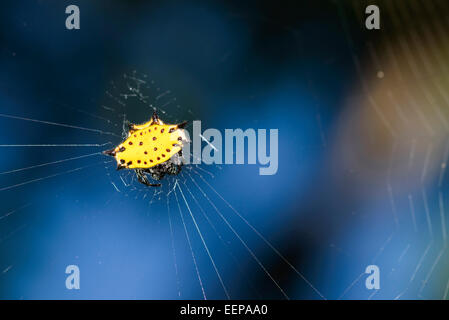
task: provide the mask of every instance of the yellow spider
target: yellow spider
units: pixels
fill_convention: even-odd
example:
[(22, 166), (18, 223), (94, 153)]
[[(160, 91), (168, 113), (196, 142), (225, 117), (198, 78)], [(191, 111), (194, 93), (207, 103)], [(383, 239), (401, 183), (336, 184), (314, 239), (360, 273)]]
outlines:
[(154, 180), (160, 180), (167, 174), (175, 175), (180, 172), (182, 165), (181, 159), (183, 142), (187, 141), (185, 134), (183, 129), (187, 123), (186, 121), (179, 124), (164, 124), (155, 111), (150, 121), (140, 125), (128, 123), (127, 124), (129, 130), (127, 139), (114, 148), (103, 152), (103, 154), (115, 157), (117, 164), (117, 170), (126, 169), (133, 169), (137, 175), (138, 181), (148, 186), (160, 186), (160, 184), (153, 184), (148, 181), (147, 174), (150, 174)]

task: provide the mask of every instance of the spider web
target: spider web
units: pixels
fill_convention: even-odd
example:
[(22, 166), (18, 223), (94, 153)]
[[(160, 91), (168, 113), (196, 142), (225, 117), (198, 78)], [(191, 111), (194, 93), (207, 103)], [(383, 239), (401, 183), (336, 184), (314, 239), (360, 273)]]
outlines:
[[(117, 171), (115, 161), (103, 158), (101, 151), (120, 142), (127, 134), (125, 126), (126, 120), (136, 123), (148, 120), (139, 115), (148, 115), (157, 110), (162, 119), (168, 123), (178, 123), (181, 119), (172, 116), (180, 113), (181, 108), (169, 91), (162, 91), (154, 81), (149, 80), (147, 75), (135, 71), (125, 75), (118, 81), (110, 81), (110, 88), (105, 93), (106, 99), (99, 109), (103, 113), (95, 114), (81, 109), (67, 108), (106, 124), (108, 129), (97, 129), (50, 121), (2, 114), (3, 118), (36, 123), (46, 125), (85, 131), (107, 137), (107, 141), (102, 143), (70, 144), (17, 144), (1, 145), (5, 148), (59, 148), (91, 147), (100, 148), (100, 151), (4, 171), (0, 175), (9, 175), (62, 164), (67, 164), (95, 157), (94, 163), (15, 183), (2, 187), (0, 191), (4, 192), (58, 177), (89, 170), (89, 174), (94, 174), (92, 170), (104, 167), (104, 173), (109, 181), (111, 197), (105, 202), (108, 207), (114, 200), (125, 206), (129, 200), (146, 203), (148, 215), (157, 212), (159, 222), (161, 218), (168, 224), (170, 235), (170, 246), (177, 286), (177, 294), (171, 298), (199, 297), (195, 294), (183, 293), (182, 284), (185, 280), (181, 276), (179, 271), (181, 267), (178, 261), (180, 250), (175, 243), (181, 235), (183, 249), (190, 254), (195, 277), (203, 299), (240, 297), (239, 292), (231, 292), (229, 280), (224, 278), (223, 269), (216, 260), (232, 259), (232, 274), (245, 268), (233, 252), (236, 241), (243, 248), (257, 267), (283, 298), (290, 298), (274, 275), (270, 272), (249, 243), (242, 231), (236, 230), (236, 221), (241, 223), (271, 250), (273, 255), (280, 259), (320, 298), (325, 298), (301, 272), (274, 247), (238, 210), (233, 207), (213, 185), (215, 174), (221, 174), (222, 166), (218, 165), (213, 167), (214, 173), (208, 166), (198, 165), (185, 165), (182, 172), (176, 177), (165, 176), (162, 188), (149, 188), (138, 182), (133, 170)], [(208, 290), (204, 283), (206, 277), (215, 277), (221, 289)], [(32, 203), (11, 210), (2, 215), (0, 220), (7, 219), (32, 205)], [(5, 236), (1, 241), (3, 243), (21, 231), (26, 226), (21, 226)], [(208, 242), (217, 242), (222, 249), (209, 250)], [(8, 262), (2, 273), (7, 275), (15, 266)], [(253, 296), (264, 297), (258, 292), (254, 293), (254, 286), (246, 283)], [(193, 112), (189, 108), (185, 114), (192, 119)], [(188, 266), (183, 265), (188, 271)]]
[[(289, 297), (277, 281), (264, 265), (230, 221), (230, 214), (235, 215), (271, 249), (273, 253), (283, 260), (319, 297), (324, 298), (320, 292), (238, 211), (216, 190), (208, 179), (213, 179), (216, 175), (202, 165), (186, 165), (178, 177), (167, 177), (167, 184), (162, 188), (155, 188), (151, 191), (135, 181), (135, 175), (128, 171), (119, 177), (125, 189), (125, 196), (135, 194), (134, 199), (145, 199), (148, 195), (150, 207), (154, 202), (166, 201), (168, 222), (170, 231), (174, 267), (178, 279), (178, 265), (176, 258), (176, 248), (174, 244), (174, 224), (172, 220), (176, 215), (176, 208), (185, 237), (203, 299), (207, 299), (206, 291), (204, 287), (200, 269), (212, 267), (224, 295), (217, 297), (230, 299), (231, 295), (215, 261), (214, 256), (217, 256), (217, 252), (211, 252), (207, 244), (210, 239), (203, 236), (204, 229), (209, 228), (236, 264), (232, 268), (238, 270), (242, 268), (229, 245), (229, 241), (224, 238), (222, 229), (226, 228), (247, 252), (268, 279), (279, 291), (283, 297), (289, 299)], [(119, 106), (104, 109), (123, 110), (118, 116), (126, 120), (129, 116), (133, 117), (129, 104), (133, 109), (141, 110), (145, 107), (159, 112), (165, 121), (172, 123), (179, 123), (183, 119), (170, 117), (170, 115), (179, 114), (180, 106), (176, 102), (170, 91), (163, 91), (152, 81), (146, 80), (146, 75), (140, 75), (135, 71), (130, 75), (124, 74), (125, 92), (118, 88), (112, 83), (114, 90), (119, 91), (118, 95), (110, 92), (105, 93)], [(199, 250), (207, 256), (208, 260), (199, 265), (197, 255)], [(179, 286), (181, 280), (177, 279), (178, 289), (178, 296), (182, 298), (182, 292)], [(116, 183), (110, 181), (116, 191), (121, 192)], [(192, 117), (194, 113), (189, 108), (186, 115)], [(216, 215), (215, 222), (211, 219), (210, 214)], [(222, 171), (222, 166), (218, 165), (214, 168)], [(140, 106), (135, 106), (130, 100), (134, 100)], [(190, 155), (192, 164), (194, 155)], [(190, 122), (186, 129), (192, 126)], [(123, 137), (127, 136), (125, 131)]]

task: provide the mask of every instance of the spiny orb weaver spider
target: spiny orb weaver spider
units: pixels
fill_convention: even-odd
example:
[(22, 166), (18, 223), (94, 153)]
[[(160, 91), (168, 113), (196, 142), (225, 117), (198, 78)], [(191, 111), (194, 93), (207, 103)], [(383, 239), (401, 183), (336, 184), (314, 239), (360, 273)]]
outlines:
[(148, 181), (147, 173), (155, 180), (160, 180), (167, 174), (176, 175), (181, 171), (182, 163), (182, 143), (188, 141), (183, 130), (188, 121), (177, 124), (165, 124), (158, 116), (156, 111), (154, 111), (151, 120), (143, 124), (138, 125), (127, 122), (128, 132), (127, 139), (114, 148), (103, 152), (103, 154), (115, 157), (117, 164), (117, 170), (126, 169), (134, 169), (139, 182), (148, 186), (161, 186), (161, 184), (153, 184)]

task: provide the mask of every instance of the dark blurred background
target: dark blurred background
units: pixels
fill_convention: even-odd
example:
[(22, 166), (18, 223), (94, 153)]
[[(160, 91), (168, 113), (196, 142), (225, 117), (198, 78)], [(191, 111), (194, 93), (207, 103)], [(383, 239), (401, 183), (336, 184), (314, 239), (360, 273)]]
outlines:
[[(446, 225), (449, 195), (445, 170), (448, 153), (449, 111), (449, 81), (448, 3), (442, 0), (366, 1), (41, 1), (2, 1), (0, 13), (0, 184), (0, 299), (203, 299), (226, 299), (225, 288), (231, 298), (354, 299), (446, 299), (449, 282)], [(146, 122), (155, 106), (166, 121), (201, 120), (203, 128), (252, 128), (279, 129), (279, 168), (276, 175), (260, 177), (258, 165), (206, 166), (185, 168), (180, 176), (165, 180), (164, 186), (156, 191), (137, 184), (128, 173), (116, 173), (114, 163), (97, 152), (120, 142), (124, 117), (134, 122)], [(66, 290), (64, 269), (74, 263), (81, 271), (81, 290)], [(381, 30), (365, 29), (365, 8), (372, 3), (380, 6)], [(365, 267), (371, 264), (380, 266), (381, 290), (368, 290), (365, 286)], [(80, 7), (80, 30), (65, 29), (65, 8), (72, 3)], [(6, 147), (12, 144), (91, 144), (105, 147)], [(222, 286), (188, 210), (195, 218), (222, 280)], [(145, 98), (126, 96), (137, 86)], [(8, 171), (47, 163), (52, 164), (14, 172)], [(173, 188), (175, 179), (179, 179), (180, 188)]]

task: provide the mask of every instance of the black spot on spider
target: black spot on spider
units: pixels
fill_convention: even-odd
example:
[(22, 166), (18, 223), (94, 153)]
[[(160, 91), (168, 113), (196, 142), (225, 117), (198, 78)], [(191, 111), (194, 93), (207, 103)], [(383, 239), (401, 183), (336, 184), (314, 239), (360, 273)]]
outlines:
[(169, 134), (170, 133), (174, 132), (175, 128), (170, 128), (169, 130)]
[(146, 151), (144, 151), (144, 154), (148, 154), (148, 152)]
[(160, 160), (160, 157), (157, 157), (157, 160)]
[(161, 133), (165, 132), (164, 131), (163, 127), (161, 130)]
[(145, 160), (144, 162), (145, 166), (147, 163)]
[(119, 150), (120, 152), (124, 152), (126, 149), (126, 148), (122, 146)]
[(178, 137), (177, 141), (178, 139), (178, 141), (182, 141), (182, 137)]
[(143, 134), (141, 131), (140, 133), (141, 137)]
[(140, 142), (139, 145), (142, 146), (143, 144), (143, 142)]
[(157, 151), (157, 147), (154, 147), (154, 151)]
[(151, 130), (151, 129), (149, 129), (148, 131), (150, 134)]
[(134, 137), (137, 137), (136, 133), (135, 135), (134, 133)]
[(165, 157), (165, 154), (162, 154), (162, 157)]
[(129, 166), (132, 165), (132, 161), (130, 161), (126, 164)]
[(166, 151), (169, 152), (170, 152), (170, 149), (167, 148)]
[(137, 160), (137, 164), (138, 162), (140, 165), (141, 161), (142, 160)]
[(157, 139), (158, 138), (154, 137), (152, 139), (153, 141)]
[(133, 144), (130, 140), (129, 145), (133, 145)]
[(125, 162), (124, 158), (123, 160), (122, 158), (120, 161), (121, 164), (124, 164)]
[(151, 160), (150, 158), (150, 162), (153, 162), (152, 158)]

